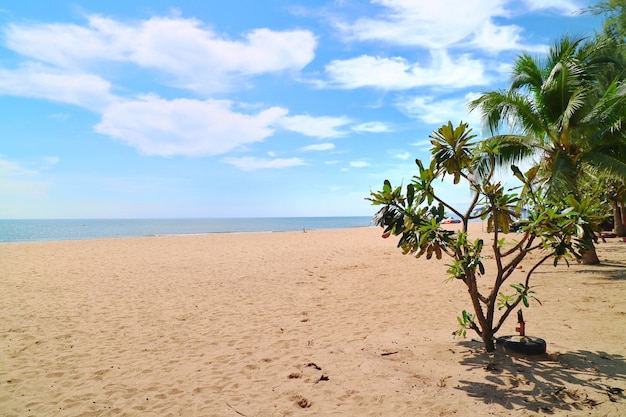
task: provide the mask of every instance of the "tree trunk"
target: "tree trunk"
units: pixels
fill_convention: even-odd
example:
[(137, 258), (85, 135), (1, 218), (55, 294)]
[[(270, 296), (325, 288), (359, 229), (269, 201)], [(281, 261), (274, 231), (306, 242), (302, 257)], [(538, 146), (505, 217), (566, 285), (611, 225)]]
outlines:
[(590, 249), (586, 250), (580, 252), (582, 259), (581, 259), (583, 264), (586, 265), (593, 265), (600, 264), (600, 261), (597, 255), (595, 247)]
[(625, 231), (624, 235), (626, 236), (626, 207), (624, 202), (622, 200), (619, 204), (620, 208), (621, 218), (622, 222), (621, 223)]
[(491, 331), (487, 332), (487, 333), (483, 331), (483, 339), (485, 346), (486, 351), (489, 353), (489, 352), (493, 352), (495, 350), (495, 346), (493, 334)]
[(617, 202), (614, 202), (614, 229), (617, 236), (622, 237), (626, 236), (626, 228), (622, 219), (623, 215), (621, 207), (619, 206)]

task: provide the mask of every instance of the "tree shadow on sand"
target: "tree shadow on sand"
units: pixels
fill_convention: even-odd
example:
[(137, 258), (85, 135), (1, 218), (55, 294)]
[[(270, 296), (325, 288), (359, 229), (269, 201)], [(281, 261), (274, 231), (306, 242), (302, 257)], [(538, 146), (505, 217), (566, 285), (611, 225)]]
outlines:
[(601, 274), (604, 279), (611, 281), (619, 281), (626, 280), (626, 264), (618, 263), (604, 262), (600, 264), (592, 267), (578, 269), (577, 273), (584, 273)]
[(623, 407), (626, 399), (624, 395), (626, 376), (626, 359), (623, 355), (600, 352), (579, 351), (531, 356), (512, 355), (497, 351), (491, 354), (481, 351), (482, 346), (475, 342), (464, 341), (459, 343), (469, 349), (470, 354), (461, 360), (461, 364), (467, 366), (470, 372), (481, 369), (487, 372), (486, 382), (460, 380), (457, 389), (464, 391), (471, 397), (489, 404), (498, 404), (509, 410), (522, 408), (549, 414), (559, 410), (591, 410), (606, 402), (615, 403), (615, 407)]

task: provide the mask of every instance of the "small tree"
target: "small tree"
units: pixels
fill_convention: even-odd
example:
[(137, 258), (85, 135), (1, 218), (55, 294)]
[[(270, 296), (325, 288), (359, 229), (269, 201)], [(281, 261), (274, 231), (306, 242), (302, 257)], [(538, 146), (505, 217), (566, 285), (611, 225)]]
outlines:
[[(497, 149), (494, 142), (471, 142), (475, 138), (467, 124), (461, 122), (455, 129), (451, 122), (430, 134), (432, 159), (428, 165), (417, 159), (418, 172), (404, 191), (402, 186), (394, 187), (385, 179), (382, 191), (371, 193), (370, 200), (374, 206), (382, 206), (374, 218), (376, 224), (384, 228), (383, 237), (399, 236), (399, 246), (405, 254), (421, 257), (442, 259), (444, 255), (452, 259), (448, 270), (449, 280), (460, 279), (467, 287), (473, 307), (473, 313), (464, 310), (458, 320), (460, 327), (454, 334), (464, 336), (469, 328), (474, 331), (483, 339), (487, 352), (495, 349), (494, 336), (514, 309), (522, 304), (528, 308), (530, 299), (535, 299), (530, 283), (531, 276), (540, 265), (552, 258), (555, 266), (562, 259), (580, 259), (580, 251), (592, 247), (595, 236), (589, 222), (597, 207), (588, 200), (578, 201), (571, 195), (557, 202), (548, 200), (534, 184), (536, 169), (524, 174), (516, 167), (512, 166), (514, 174), (522, 181), (524, 189), (520, 195), (507, 193), (501, 184), (493, 180), (497, 159)], [(452, 176), (454, 184), (458, 185), (463, 180), (468, 184), (472, 194), (470, 203), (464, 210), (451, 206), (437, 194), (435, 181), (444, 179), (448, 175)], [(493, 284), (485, 291), (478, 279), (486, 275), (483, 251), (488, 250), (483, 239), (471, 240), (468, 234), (468, 222), (477, 219), (487, 220), (487, 230), (494, 237), (489, 244), (496, 270), (489, 274)], [(524, 282), (511, 284), (507, 292), (503, 286), (525, 257), (533, 251), (541, 251), (541, 255), (527, 272)], [(460, 231), (445, 230), (441, 225), (446, 216), (446, 211), (453, 213), (461, 220)], [(516, 222), (520, 228), (517, 240), (508, 243), (502, 235), (509, 233)], [(520, 214), (523, 207), (527, 209), (527, 214), (523, 220)]]

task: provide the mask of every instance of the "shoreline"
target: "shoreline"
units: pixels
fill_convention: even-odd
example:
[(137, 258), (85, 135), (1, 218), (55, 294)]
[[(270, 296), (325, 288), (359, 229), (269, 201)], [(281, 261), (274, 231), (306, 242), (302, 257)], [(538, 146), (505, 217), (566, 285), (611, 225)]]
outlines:
[(236, 235), (259, 234), (299, 233), (312, 233), (322, 231), (334, 231), (359, 229), (378, 228), (377, 226), (371, 225), (369, 226), (356, 226), (348, 227), (326, 228), (314, 229), (292, 230), (279, 230), (257, 231), (232, 231), (214, 232), (196, 233), (162, 234), (135, 236), (124, 236), (85, 238), (51, 239), (53, 240), (32, 240), (10, 241), (0, 241), (0, 245), (5, 244), (46, 243), (68, 242), (81, 241), (93, 241), (117, 239), (140, 239), (157, 238), (178, 237), (182, 238), (187, 237), (197, 237), (217, 235)]

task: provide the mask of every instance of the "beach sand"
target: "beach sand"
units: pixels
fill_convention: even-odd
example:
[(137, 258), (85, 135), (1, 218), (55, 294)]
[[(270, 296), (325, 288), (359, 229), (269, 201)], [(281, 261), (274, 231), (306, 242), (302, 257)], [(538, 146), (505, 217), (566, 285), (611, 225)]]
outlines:
[[(461, 281), (445, 282), (446, 261), (418, 259), (402, 255), (393, 238), (381, 239), (381, 228), (362, 228), (345, 230), (211, 235), (0, 244), (0, 416), (255, 416), (626, 416), (626, 395), (607, 392), (607, 387), (626, 389), (626, 243), (614, 238), (598, 246), (602, 266), (544, 266), (537, 272), (532, 282), (543, 305), (534, 303), (524, 311), (528, 334), (546, 339), (549, 354), (535, 359), (485, 353), (473, 334), (453, 340), (451, 334), (457, 327), (456, 316), (472, 305)], [(498, 335), (515, 334), (516, 318), (512, 316)], [(481, 224), (473, 224), (477, 236)]]

